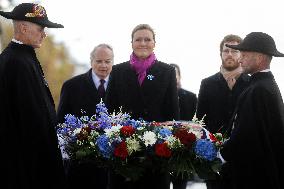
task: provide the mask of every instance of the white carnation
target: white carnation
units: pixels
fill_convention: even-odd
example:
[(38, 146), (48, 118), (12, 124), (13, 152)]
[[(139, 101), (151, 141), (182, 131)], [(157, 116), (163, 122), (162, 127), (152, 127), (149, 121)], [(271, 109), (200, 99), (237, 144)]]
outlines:
[(143, 140), (145, 145), (147, 146), (155, 144), (155, 143), (157, 139), (157, 137), (155, 133), (151, 131), (146, 131), (143, 135), (142, 140)]
[(104, 129), (106, 135), (110, 138), (114, 137), (119, 135), (120, 131), (120, 129), (123, 127), (121, 125), (117, 125), (115, 126), (110, 127), (112, 128), (108, 128)]

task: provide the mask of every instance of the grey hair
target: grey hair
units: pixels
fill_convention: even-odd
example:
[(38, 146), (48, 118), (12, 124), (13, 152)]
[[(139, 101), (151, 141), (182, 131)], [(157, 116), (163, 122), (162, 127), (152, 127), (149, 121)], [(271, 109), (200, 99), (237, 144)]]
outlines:
[(112, 51), (113, 57), (111, 58), (114, 58), (114, 55), (112, 46), (108, 44), (103, 43), (101, 44), (100, 44), (94, 47), (94, 48), (90, 54), (90, 57), (91, 63), (95, 57), (95, 53), (98, 48), (102, 48), (101, 47), (110, 49)]

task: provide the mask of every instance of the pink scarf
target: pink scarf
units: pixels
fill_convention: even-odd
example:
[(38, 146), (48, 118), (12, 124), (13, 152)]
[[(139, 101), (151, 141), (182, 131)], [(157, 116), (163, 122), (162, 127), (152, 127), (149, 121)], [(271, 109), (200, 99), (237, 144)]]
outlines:
[(139, 60), (137, 56), (133, 53), (130, 56), (130, 62), (131, 66), (135, 71), (138, 75), (138, 79), (140, 86), (141, 86), (146, 76), (146, 72), (148, 68), (152, 66), (155, 62), (156, 58), (154, 53), (153, 53), (148, 57), (144, 60)]

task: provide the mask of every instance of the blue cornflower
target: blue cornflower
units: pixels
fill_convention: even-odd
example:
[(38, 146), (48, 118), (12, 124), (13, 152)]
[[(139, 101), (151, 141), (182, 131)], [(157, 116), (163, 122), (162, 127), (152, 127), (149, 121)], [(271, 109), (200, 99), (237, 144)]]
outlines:
[(150, 74), (148, 76), (147, 74), (147, 79), (152, 81), (154, 78), (154, 76)]
[(195, 144), (194, 150), (197, 156), (201, 157), (202, 158), (207, 160), (212, 161), (216, 158), (217, 154), (217, 150), (215, 146), (210, 140), (204, 139), (199, 139), (201, 140), (197, 140)]

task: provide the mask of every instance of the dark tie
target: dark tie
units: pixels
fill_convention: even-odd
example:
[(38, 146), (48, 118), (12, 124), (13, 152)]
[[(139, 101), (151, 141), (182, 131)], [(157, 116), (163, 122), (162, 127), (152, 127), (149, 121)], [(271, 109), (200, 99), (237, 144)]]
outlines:
[(102, 79), (100, 80), (100, 84), (98, 88), (98, 91), (100, 98), (104, 99), (105, 94), (105, 90), (104, 85), (105, 81), (106, 80)]

